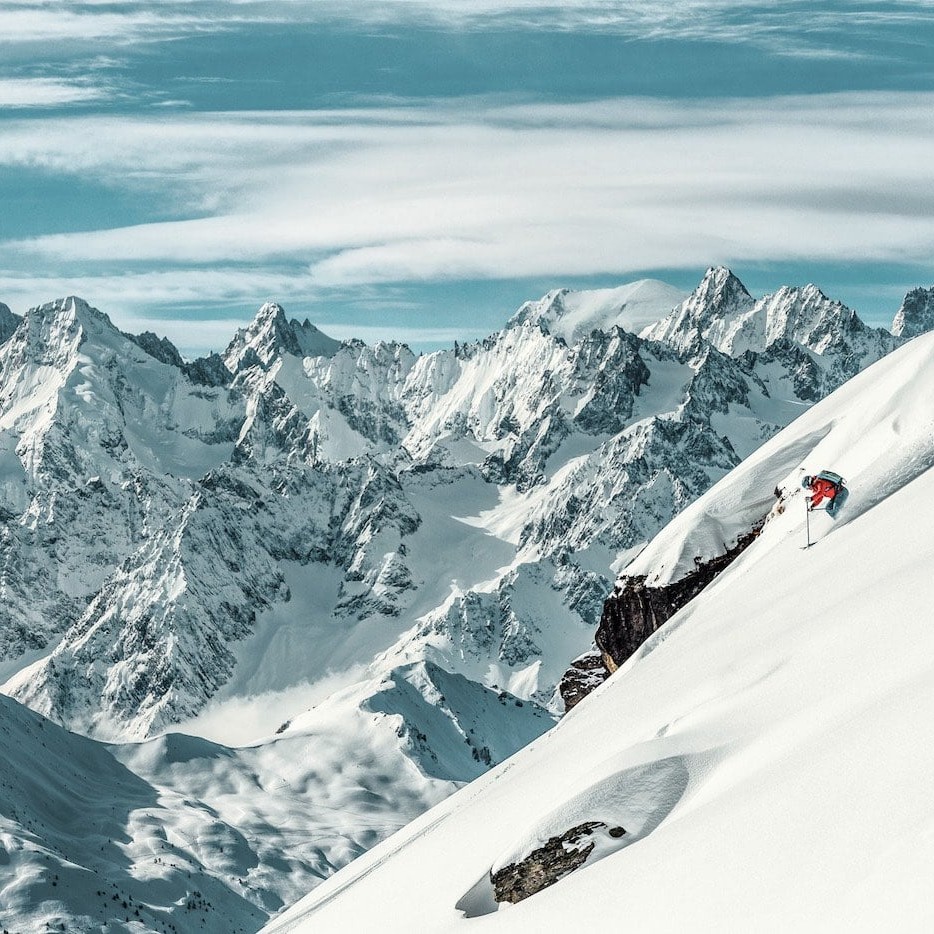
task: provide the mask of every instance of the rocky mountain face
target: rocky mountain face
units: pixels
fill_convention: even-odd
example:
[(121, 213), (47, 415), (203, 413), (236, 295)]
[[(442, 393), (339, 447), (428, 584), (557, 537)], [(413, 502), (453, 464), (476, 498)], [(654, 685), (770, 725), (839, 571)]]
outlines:
[(681, 351), (687, 350), (699, 336), (716, 346), (720, 344), (733, 325), (749, 314), (756, 305), (755, 301), (737, 277), (724, 267), (709, 268), (703, 279), (693, 293), (661, 320), (648, 326), (642, 333), (643, 337), (664, 342)]
[(893, 321), (892, 332), (896, 336), (907, 339), (913, 338), (934, 328), (934, 287), (930, 288), (917, 288), (908, 292)]
[(332, 356), (340, 347), (340, 343), (319, 331), (306, 319), (302, 324), (294, 319), (289, 321), (283, 308), (278, 303), (265, 303), (260, 309), (252, 323), (247, 328), (239, 330), (222, 356), (225, 364), (230, 373), (236, 373), (242, 368), (253, 366), (269, 367), (283, 352), (298, 357)]
[(2, 599), (0, 603), (0, 653), (6, 661), (45, 647), (81, 616), (105, 582), (142, 543), (150, 541), (183, 504), (192, 481), (231, 457), (243, 407), (226, 388), (195, 386), (180, 369), (161, 363), (121, 335), (105, 316), (73, 298), (32, 309), (0, 350), (0, 446), (3, 450)]
[(699, 336), (730, 356), (767, 353), (778, 342), (784, 342), (784, 357), (792, 347), (806, 351), (817, 366), (813, 375), (815, 397), (828, 394), (854, 375), (898, 346), (900, 335), (864, 324), (854, 311), (824, 295), (816, 286), (785, 287), (758, 300), (753, 299), (739, 280), (727, 268), (710, 268), (696, 291), (666, 318), (642, 332), (643, 337), (664, 341), (683, 351)]
[(12, 335), (18, 327), (22, 320), (21, 318), (13, 313), (8, 306), (0, 302), (0, 343), (6, 342)]
[[(806, 407), (905, 338), (868, 328), (850, 311), (809, 286), (754, 300), (729, 270), (713, 269), (687, 299), (655, 283), (593, 293), (558, 292), (522, 308), (503, 330), (477, 343), (419, 356), (400, 343), (337, 342), (268, 303), (222, 354), (186, 362), (165, 338), (124, 335), (102, 314), (75, 297), (31, 309), (22, 320), (0, 310), (0, 667), (4, 692), (68, 729), (111, 741), (144, 740), (228, 705), (261, 707), (275, 693), (279, 744), (310, 758), (339, 747), (347, 723), (357, 724), (355, 755), (387, 758), (421, 777), (403, 809), (409, 816), (538, 736), (600, 676), (592, 643), (613, 579), (663, 526)], [(320, 878), (379, 838), (392, 795), (380, 798), (363, 831), (334, 830), (325, 849), (300, 870)], [(613, 665), (665, 615), (649, 593), (642, 623), (600, 639)], [(288, 691), (329, 681), (347, 688), (308, 713), (288, 706)], [(248, 896), (265, 911), (287, 892), (263, 870), (263, 897)], [(638, 336), (621, 326), (650, 313), (661, 320)], [(571, 660), (582, 657), (578, 686), (558, 688)], [(150, 763), (169, 789), (188, 778)]]

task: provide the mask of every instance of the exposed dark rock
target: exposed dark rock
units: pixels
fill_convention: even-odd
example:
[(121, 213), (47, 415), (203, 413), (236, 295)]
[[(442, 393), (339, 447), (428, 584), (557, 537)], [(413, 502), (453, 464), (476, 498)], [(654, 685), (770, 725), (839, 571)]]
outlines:
[[(155, 333), (147, 331), (137, 335), (126, 333), (126, 337), (155, 359), (163, 363), (181, 369), (193, 383), (211, 387), (228, 386), (232, 379), (232, 375), (225, 365), (222, 357), (215, 353), (197, 359), (189, 363), (185, 362), (178, 350), (168, 338), (159, 338)], [(0, 319), (0, 336), (2, 336), (2, 319)]]
[(232, 375), (225, 365), (222, 357), (215, 352), (207, 356), (198, 358), (191, 362), (184, 365), (185, 372), (193, 383), (213, 387), (217, 387), (229, 385), (232, 379)]
[(638, 351), (643, 343), (640, 339), (616, 327), (612, 332), (594, 332), (588, 340), (582, 342), (576, 350), (575, 379), (588, 386), (584, 401), (574, 416), (574, 423), (579, 428), (592, 434), (617, 433), (624, 428), (632, 415), (635, 399), (649, 382), (651, 373)]
[(490, 879), (494, 889), (494, 897), (497, 902), (517, 903), (553, 884), (585, 863), (595, 846), (595, 841), (584, 842), (598, 830), (605, 830), (612, 837), (619, 838), (626, 833), (622, 827), (608, 828), (603, 821), (588, 821), (570, 829), (560, 836), (554, 836), (519, 862), (510, 864), (495, 872), (491, 872)]
[(163, 363), (180, 368), (184, 368), (184, 362), (178, 350), (168, 338), (159, 338), (154, 332), (146, 331), (138, 335), (128, 334), (124, 335), (151, 356)]
[(7, 305), (0, 303), (0, 344), (5, 343), (13, 334), (22, 322), (22, 318), (11, 311)]
[(604, 681), (610, 675), (600, 651), (595, 649), (580, 656), (571, 662), (569, 667), (562, 677), (558, 687), (565, 706), (565, 712), (569, 711)]
[(780, 364), (791, 377), (795, 395), (800, 399), (810, 402), (816, 402), (831, 391), (832, 387), (824, 385), (824, 375), (813, 354), (789, 338), (782, 337), (773, 341), (764, 352), (746, 351), (740, 358), (740, 362), (752, 374), (756, 368), (764, 369), (774, 362)]
[(907, 293), (903, 302), (893, 321), (892, 333), (901, 338), (909, 339), (934, 328), (934, 287), (930, 288), (916, 288)]
[(746, 533), (740, 536), (735, 545), (724, 554), (703, 562), (695, 558), (696, 567), (678, 581), (659, 587), (646, 586), (646, 576), (628, 577), (618, 584), (605, 604), (595, 641), (602, 654), (602, 660), (611, 674), (618, 669), (650, 636), (699, 593), (744, 550), (753, 542), (760, 532), (765, 519)]

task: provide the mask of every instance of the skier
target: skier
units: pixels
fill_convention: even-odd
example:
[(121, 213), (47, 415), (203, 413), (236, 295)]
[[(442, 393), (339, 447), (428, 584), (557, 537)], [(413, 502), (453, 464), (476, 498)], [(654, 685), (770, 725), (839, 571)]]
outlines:
[(826, 510), (832, 516), (844, 497), (840, 494), (845, 492), (844, 480), (840, 475), (830, 471), (822, 471), (814, 476), (804, 476), (802, 485), (811, 492), (811, 497), (808, 507), (809, 511), (818, 507), (823, 501), (827, 500)]

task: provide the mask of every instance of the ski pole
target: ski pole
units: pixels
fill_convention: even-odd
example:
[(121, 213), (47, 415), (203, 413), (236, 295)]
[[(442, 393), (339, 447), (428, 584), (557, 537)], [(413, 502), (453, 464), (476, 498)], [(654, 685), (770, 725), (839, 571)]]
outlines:
[(810, 510), (808, 506), (808, 502), (805, 496), (806, 518), (806, 535), (807, 541), (806, 548), (810, 547), (809, 518)]

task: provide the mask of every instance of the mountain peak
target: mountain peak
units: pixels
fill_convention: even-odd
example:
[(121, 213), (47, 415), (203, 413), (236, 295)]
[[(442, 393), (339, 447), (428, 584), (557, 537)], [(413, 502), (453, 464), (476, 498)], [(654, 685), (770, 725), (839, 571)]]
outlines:
[(524, 303), (510, 321), (509, 328), (528, 322), (542, 324), (549, 333), (562, 338), (571, 346), (596, 330), (609, 331), (618, 326), (630, 332), (636, 332), (656, 322), (684, 299), (684, 293), (662, 281), (643, 279), (615, 287), (581, 291), (575, 291), (564, 288), (550, 291), (541, 300)]
[(15, 357), (20, 354), (49, 363), (61, 364), (87, 337), (101, 338), (107, 344), (115, 338), (122, 338), (122, 334), (113, 324), (108, 316), (77, 296), (68, 296), (28, 309), (20, 329), (17, 317), (11, 314), (5, 322), (0, 322), (0, 331), (17, 320), (17, 326), (14, 330), (21, 330), (21, 339), (11, 334), (8, 344), (16, 343), (18, 349), (12, 351)]
[(691, 298), (701, 298), (719, 307), (723, 307), (754, 300), (742, 282), (732, 272), (729, 268), (721, 265), (708, 268), (701, 282), (692, 294)]
[(233, 373), (238, 370), (245, 359), (256, 359), (264, 366), (268, 366), (283, 353), (299, 357), (314, 356), (333, 356), (341, 343), (325, 335), (308, 321), (289, 320), (283, 307), (275, 302), (267, 302), (262, 305), (248, 328), (239, 330), (223, 355), (225, 364)]
[(86, 300), (74, 295), (70, 295), (33, 307), (27, 312), (27, 316), (44, 320), (61, 319), (73, 320), (80, 323), (91, 321), (99, 324), (105, 322), (113, 327), (108, 316), (91, 306)]
[(316, 327), (306, 318), (301, 322), (294, 318), (289, 321), (289, 326), (296, 339), (300, 351), (300, 355), (304, 357), (313, 356), (320, 356), (331, 357), (340, 348), (341, 342), (325, 334)]
[(755, 305), (755, 301), (741, 281), (726, 266), (714, 266), (709, 268), (694, 291), (664, 319), (642, 331), (641, 336), (649, 339), (667, 342), (680, 351), (685, 350), (695, 342), (698, 334), (709, 340), (712, 333), (725, 330)]
[(893, 321), (891, 330), (895, 336), (907, 339), (934, 329), (934, 287), (929, 288), (915, 288), (908, 292)]

